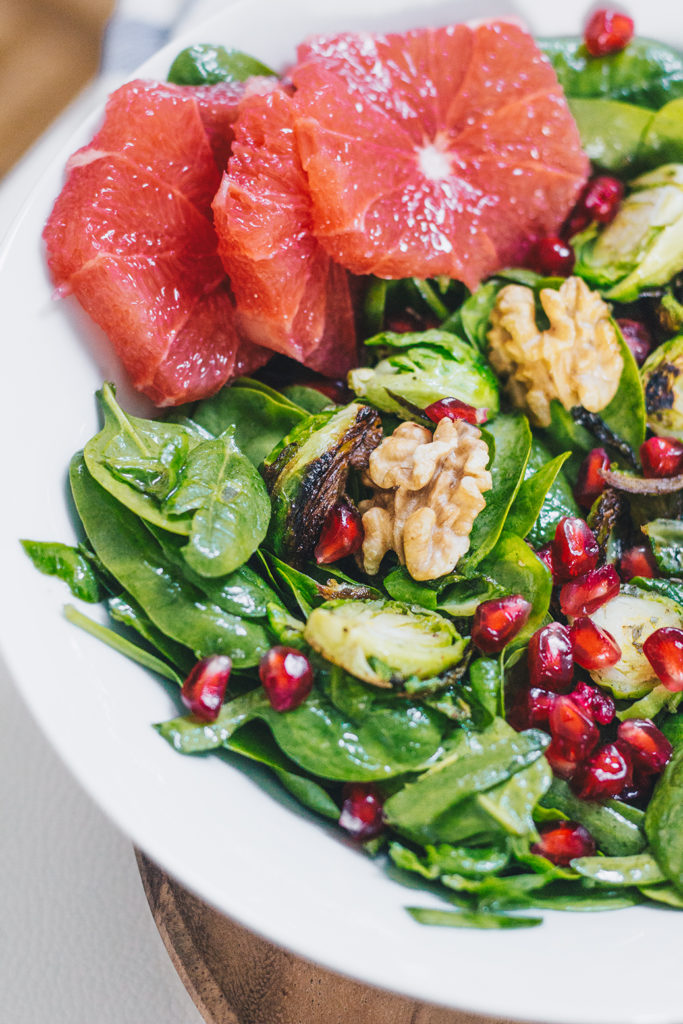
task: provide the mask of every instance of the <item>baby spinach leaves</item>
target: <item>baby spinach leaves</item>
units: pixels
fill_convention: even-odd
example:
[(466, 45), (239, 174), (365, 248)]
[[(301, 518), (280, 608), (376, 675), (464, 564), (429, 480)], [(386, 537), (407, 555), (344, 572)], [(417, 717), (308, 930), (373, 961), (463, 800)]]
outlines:
[(673, 757), (665, 769), (656, 786), (645, 817), (645, 830), (654, 855), (663, 872), (679, 894), (683, 896), (683, 745), (674, 749)]
[(98, 576), (91, 562), (79, 548), (60, 543), (34, 541), (25, 539), (21, 541), (22, 547), (37, 569), (44, 574), (55, 576), (67, 583), (72, 594), (76, 597), (87, 602), (96, 603), (102, 599), (102, 589)]
[(242, 82), (252, 76), (274, 76), (275, 72), (253, 57), (238, 50), (225, 48), (219, 45), (209, 44), (195, 44), (182, 50), (175, 58), (168, 73), (168, 80), (174, 84), (195, 86), (204, 85), (212, 85), (222, 82)]

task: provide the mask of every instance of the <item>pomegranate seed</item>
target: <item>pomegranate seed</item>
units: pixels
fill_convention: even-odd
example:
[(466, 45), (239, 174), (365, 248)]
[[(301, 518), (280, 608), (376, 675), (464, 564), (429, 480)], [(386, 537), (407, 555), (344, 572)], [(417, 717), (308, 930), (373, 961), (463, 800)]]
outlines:
[(442, 419), (447, 418), (451, 420), (464, 420), (471, 424), (477, 425), (487, 422), (488, 416), (488, 410), (484, 408), (477, 408), (453, 397), (439, 400), (429, 405), (424, 411), (426, 416), (433, 422), (437, 423)]
[(579, 767), (579, 759), (578, 754), (566, 748), (561, 742), (553, 738), (550, 744), (545, 751), (545, 756), (552, 769), (554, 774), (566, 780), (571, 780), (576, 773)]
[(539, 841), (531, 845), (531, 852), (545, 857), (553, 863), (560, 866), (568, 866), (572, 859), (587, 856), (592, 856), (596, 851), (596, 842), (588, 830), (582, 825), (572, 821), (561, 820), (546, 822), (539, 826)]
[(615, 704), (613, 699), (607, 694), (590, 684), (580, 681), (575, 688), (569, 695), (571, 699), (585, 710), (594, 720), (599, 725), (608, 725), (613, 721), (615, 713)]
[(560, 695), (555, 700), (549, 716), (549, 725), (552, 738), (557, 744), (560, 752), (565, 756), (575, 761), (580, 761), (587, 757), (599, 741), (599, 731), (593, 719), (592, 714), (588, 712), (568, 695)]
[(654, 776), (648, 776), (650, 777), (640, 778), (628, 785), (618, 794), (617, 799), (623, 802), (645, 809), (652, 795)]
[(596, 499), (606, 487), (606, 483), (599, 470), (609, 470), (610, 460), (605, 448), (594, 448), (585, 458), (579, 470), (577, 481), (574, 490), (574, 496), (578, 504), (583, 508), (590, 509)]
[(584, 520), (577, 517), (564, 516), (560, 519), (557, 525), (553, 542), (553, 562), (559, 579), (566, 580), (581, 576), (595, 568), (599, 557), (599, 550), (596, 538)]
[(624, 552), (619, 561), (619, 572), (623, 581), (627, 582), (634, 577), (653, 578), (660, 576), (657, 564), (650, 546), (635, 546)]
[(552, 543), (550, 542), (540, 548), (535, 552), (538, 557), (548, 569), (555, 580), (555, 568), (554, 564)]
[(617, 323), (625, 341), (632, 353), (637, 364), (642, 365), (651, 350), (653, 346), (653, 340), (649, 330), (642, 322), (624, 318), (617, 318)]
[(575, 258), (572, 248), (558, 236), (552, 235), (540, 239), (535, 245), (530, 258), (531, 268), (546, 276), (568, 276), (572, 271), (574, 266)]
[(558, 692), (562, 692), (569, 688), (573, 675), (573, 658), (571, 641), (567, 627), (557, 622), (553, 622), (536, 631), (531, 637), (528, 647), (528, 667), (531, 686)]
[(557, 697), (556, 693), (536, 687), (532, 687), (528, 692), (528, 717), (530, 726), (548, 724), (549, 717)]
[(363, 841), (373, 838), (380, 834), (383, 829), (383, 806), (382, 801), (374, 786), (363, 783), (349, 783), (343, 787), (343, 802), (339, 821), (339, 825), (357, 839)]
[(476, 608), (471, 633), (472, 642), (485, 654), (492, 654), (500, 652), (519, 632), (528, 620), (533, 605), (520, 594), (515, 594), (483, 602)]
[(619, 593), (621, 582), (614, 566), (610, 564), (594, 569), (578, 579), (570, 581), (564, 584), (560, 592), (560, 606), (564, 615), (572, 618), (591, 614)]
[(633, 19), (618, 11), (611, 9), (600, 9), (595, 12), (588, 21), (584, 33), (584, 43), (590, 55), (594, 57), (600, 57), (623, 50), (632, 39), (634, 32), (634, 24)]
[(182, 685), (181, 699), (190, 712), (202, 721), (213, 722), (218, 717), (224, 698), (232, 667), (232, 660), (226, 655), (212, 655), (202, 659), (196, 663)]
[(683, 444), (674, 438), (656, 437), (651, 437), (640, 446), (640, 455), (643, 471), (643, 475), (647, 478), (664, 478), (680, 474), (683, 470)]
[(575, 788), (582, 799), (597, 800), (616, 796), (626, 788), (631, 786), (633, 773), (631, 756), (626, 745), (618, 741), (614, 743), (606, 743), (599, 747), (582, 767), (573, 780)]
[(660, 680), (666, 688), (674, 692), (683, 691), (683, 630), (673, 627), (661, 627), (650, 634), (643, 643), (642, 650)]
[(591, 179), (586, 187), (583, 198), (583, 205), (592, 220), (606, 225), (612, 221), (616, 215), (625, 191), (623, 183), (616, 177), (605, 175), (600, 175)]
[(353, 505), (346, 501), (341, 501), (332, 507), (325, 518), (318, 542), (314, 552), (317, 564), (327, 564), (332, 563), (348, 555), (355, 554), (362, 546), (364, 535), (361, 516), (358, 510)]
[(313, 681), (313, 670), (308, 657), (296, 649), (284, 646), (275, 646), (263, 655), (259, 664), (259, 677), (274, 710), (281, 712), (289, 711), (299, 706), (306, 698), (312, 689)]
[(547, 726), (549, 715), (556, 697), (555, 693), (536, 687), (527, 688), (523, 686), (516, 688), (506, 708), (506, 717), (508, 721), (518, 732), (537, 726)]
[(671, 758), (673, 749), (671, 743), (650, 719), (629, 719), (620, 723), (618, 730), (618, 739), (626, 743), (629, 748), (634, 767), (647, 775), (660, 773)]
[(614, 638), (608, 631), (599, 627), (587, 616), (579, 616), (570, 627), (570, 635), (573, 647), (574, 662), (589, 671), (607, 668), (617, 663), (621, 657), (621, 650)]

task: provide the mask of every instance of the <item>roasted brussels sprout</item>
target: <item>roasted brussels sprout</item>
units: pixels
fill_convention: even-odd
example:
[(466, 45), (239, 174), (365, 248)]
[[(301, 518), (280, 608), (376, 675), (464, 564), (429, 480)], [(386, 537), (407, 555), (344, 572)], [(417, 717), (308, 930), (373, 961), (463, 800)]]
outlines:
[(356, 677), (376, 686), (386, 688), (401, 687), (407, 679), (426, 679), (441, 675), (461, 661), (467, 644), (449, 620), (436, 613), (398, 602), (386, 600), (332, 600), (321, 605), (310, 614), (304, 632), (305, 640), (327, 660), (342, 667)]
[(391, 353), (372, 367), (362, 367), (351, 371), (348, 378), (350, 388), (361, 398), (365, 398), (383, 411), (394, 413), (404, 419), (413, 419), (415, 408), (422, 410), (441, 398), (454, 397), (476, 407), (488, 409), (491, 416), (499, 410), (499, 399), (497, 379), (488, 364), (472, 346), (446, 331), (431, 330), (421, 333), (395, 334), (387, 331), (365, 342), (372, 347), (388, 348)]
[(603, 229), (596, 223), (572, 239), (576, 255), (575, 272), (600, 289), (607, 298), (627, 302), (637, 299), (641, 291), (668, 283), (683, 267), (683, 164), (664, 165), (635, 179), (614, 220)]
[(264, 462), (263, 471), (271, 498), (272, 514), (267, 543), (276, 554), (288, 558), (295, 566), (302, 566), (311, 557), (327, 514), (344, 493), (349, 469), (365, 469), (371, 451), (380, 443), (383, 429), (378, 413), (368, 405), (353, 403), (338, 410), (310, 416), (297, 425)]
[(651, 353), (641, 368), (641, 375), (645, 396), (648, 425), (656, 434), (683, 439), (683, 335), (679, 335), (661, 345)]

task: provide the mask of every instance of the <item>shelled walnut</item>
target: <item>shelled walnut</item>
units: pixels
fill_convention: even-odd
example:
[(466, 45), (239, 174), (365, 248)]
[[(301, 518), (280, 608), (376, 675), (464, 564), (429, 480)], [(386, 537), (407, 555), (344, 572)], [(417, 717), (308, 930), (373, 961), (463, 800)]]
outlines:
[(485, 506), (484, 492), (492, 487), (491, 475), (486, 468), (489, 456), (488, 448), (477, 428), (465, 422), (441, 419), (434, 432), (413, 422), (404, 422), (371, 453), (364, 482), (374, 490), (373, 497), (358, 504), (363, 517), (364, 539), (361, 555), (364, 570), (370, 574), (376, 573), (385, 554), (392, 549), (415, 580), (430, 580), (450, 572), (469, 548), (469, 536), (476, 516)]
[(597, 293), (590, 290), (581, 278), (571, 276), (557, 289), (544, 288), (540, 292), (540, 301), (549, 322), (547, 330), (539, 330), (536, 321), (534, 292), (526, 286), (511, 284), (499, 291), (491, 316), (491, 328), (488, 334), (490, 363), (503, 380), (514, 405), (525, 410), (535, 425), (548, 426), (551, 420), (550, 401), (556, 398), (567, 409), (579, 404), (592, 412), (599, 412), (607, 406), (617, 391), (623, 363), (616, 331), (610, 320), (609, 308)]

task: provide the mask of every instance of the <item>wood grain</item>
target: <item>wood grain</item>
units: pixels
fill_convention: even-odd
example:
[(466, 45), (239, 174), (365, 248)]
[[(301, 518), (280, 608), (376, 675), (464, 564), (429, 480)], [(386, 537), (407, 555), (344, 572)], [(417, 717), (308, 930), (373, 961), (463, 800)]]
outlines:
[(424, 1004), (360, 984), (322, 969), (266, 942), (204, 904), (163, 872), (139, 852), (138, 865), (151, 911), (174, 966), (207, 1024), (507, 1024)]

